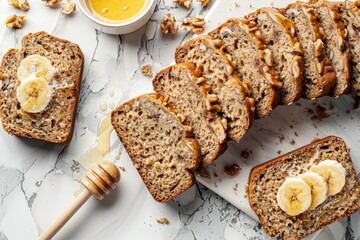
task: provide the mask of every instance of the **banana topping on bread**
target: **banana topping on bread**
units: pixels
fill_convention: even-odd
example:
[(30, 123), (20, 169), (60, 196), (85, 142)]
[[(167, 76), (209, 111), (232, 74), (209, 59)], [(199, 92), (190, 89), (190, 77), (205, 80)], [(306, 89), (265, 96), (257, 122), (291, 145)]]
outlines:
[(312, 198), (311, 204), (309, 208), (311, 210), (315, 209), (315, 208), (326, 200), (327, 193), (328, 191), (328, 187), (326, 182), (324, 178), (320, 175), (314, 172), (307, 172), (299, 176), (302, 180), (304, 180), (311, 190), (311, 194)]
[(56, 72), (56, 69), (53, 67), (51, 62), (45, 57), (35, 54), (36, 55), (31, 55), (22, 60), (19, 67), (18, 66), (17, 75), (18, 79), (22, 82), (23, 80), (28, 78), (31, 77), (41, 77), (45, 78), (50, 83)]

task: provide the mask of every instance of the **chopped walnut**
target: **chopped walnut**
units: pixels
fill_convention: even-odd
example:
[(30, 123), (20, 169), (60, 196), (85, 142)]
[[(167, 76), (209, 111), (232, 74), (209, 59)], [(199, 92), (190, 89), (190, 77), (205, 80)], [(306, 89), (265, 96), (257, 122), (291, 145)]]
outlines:
[(157, 221), (156, 219), (157, 223), (162, 224), (169, 224), (169, 220), (167, 218), (163, 217), (164, 218), (158, 218)]
[(54, 7), (57, 3), (63, 1), (61, 0), (41, 0), (46, 3), (44, 4), (48, 7)]
[(145, 76), (151, 76), (149, 77), (153, 76), (153, 74), (152, 70), (151, 65), (148, 64), (141, 67), (141, 73)]
[(119, 169), (124, 172), (126, 171), (125, 167), (123, 166), (119, 166)]
[(67, 3), (61, 5), (62, 10), (60, 11), (64, 14), (70, 14), (76, 11), (76, 4), (70, 1), (67, 1)]
[(226, 166), (224, 167), (224, 171), (227, 175), (231, 176), (234, 176), (238, 174), (239, 173), (241, 169), (239, 165), (238, 164), (234, 164), (230, 166)]
[(183, 29), (190, 31), (194, 33), (199, 33), (204, 31), (205, 20), (204, 19), (202, 16), (196, 16), (192, 18), (184, 18), (181, 22), (180, 27)]
[(193, 0), (173, 0), (173, 2), (177, 3), (182, 6), (186, 8), (189, 8)]
[(161, 29), (163, 33), (168, 34), (168, 33), (172, 34), (176, 34), (178, 28), (175, 17), (174, 16), (172, 13), (168, 13), (166, 14), (165, 14), (161, 23)]
[(25, 20), (25, 15), (13, 15), (9, 17), (5, 20), (6, 27), (11, 28), (22, 28), (24, 20)]
[(9, 5), (22, 10), (27, 11), (30, 7), (30, 6), (27, 0), (8, 0)]
[(201, 3), (202, 6), (206, 6), (209, 2), (209, 0), (196, 0)]

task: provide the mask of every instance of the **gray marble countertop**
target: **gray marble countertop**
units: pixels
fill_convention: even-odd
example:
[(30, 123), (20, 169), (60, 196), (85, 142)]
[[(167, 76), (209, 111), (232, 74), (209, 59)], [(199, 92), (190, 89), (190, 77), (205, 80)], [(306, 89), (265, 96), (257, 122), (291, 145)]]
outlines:
[[(40, 0), (29, 0), (32, 8), (26, 13), (27, 21), (23, 29), (17, 30), (7, 29), (3, 23), (0, 24), (0, 58), (11, 47), (21, 47), (21, 37), (27, 33), (43, 30), (79, 44), (85, 54), (85, 66), (77, 120), (73, 139), (70, 145), (59, 146), (16, 138), (8, 135), (0, 129), (0, 240), (16, 240), (35, 239), (49, 224), (75, 197), (81, 188), (79, 179), (87, 168), (82, 159), (96, 142), (99, 121), (116, 105), (138, 95), (146, 89), (151, 90), (151, 79), (143, 76), (138, 68), (146, 64), (151, 64), (155, 73), (172, 62), (175, 48), (193, 35), (181, 30), (176, 36), (163, 35), (160, 31), (159, 24), (163, 15), (171, 11), (178, 19), (199, 14), (205, 16), (216, 0), (210, 0), (209, 7), (203, 8), (195, 1), (188, 10), (179, 7), (170, 0), (159, 0), (154, 14), (146, 26), (134, 33), (122, 36), (114, 36), (105, 34), (91, 26), (79, 11), (73, 16), (63, 16), (58, 9), (47, 9)], [(163, 239), (269, 239), (257, 222), (199, 183), (177, 199), (167, 204), (156, 203), (146, 191), (129, 160), (117, 159), (116, 155), (124, 150), (114, 134), (111, 134), (111, 153), (105, 157), (121, 166), (125, 166), (126, 171), (122, 173), (122, 180), (117, 191), (101, 202), (91, 198), (54, 239)], [(360, 239), (360, 213), (351, 216), (322, 231), (316, 239), (338, 239), (351, 240)], [(2, 22), (10, 13), (23, 13), (8, 6), (5, 0), (0, 2), (0, 17)], [(170, 224), (162, 225), (155, 221), (160, 217), (169, 218)], [(105, 104), (108, 108), (102, 111), (100, 106)]]

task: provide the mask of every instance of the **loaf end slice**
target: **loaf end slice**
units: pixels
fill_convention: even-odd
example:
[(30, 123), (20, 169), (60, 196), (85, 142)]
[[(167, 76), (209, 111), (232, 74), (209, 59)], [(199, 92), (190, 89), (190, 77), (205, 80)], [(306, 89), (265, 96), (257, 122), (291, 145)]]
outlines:
[[(10, 49), (3, 57), (0, 69), (0, 78), (2, 85), (0, 95), (0, 113), (2, 123), (4, 130), (10, 134), (28, 138), (32, 138), (49, 142), (62, 144), (67, 143), (71, 140), (75, 119), (83, 65), (83, 55), (78, 45), (43, 32), (34, 33), (26, 35), (22, 40), (22, 49)], [(53, 91), (52, 99), (44, 111), (40, 113), (29, 113), (22, 110), (16, 96), (16, 89), (21, 84), (17, 76), (17, 70), (22, 60), (27, 57), (36, 54), (46, 57), (56, 69), (56, 74), (51, 83)]]
[(226, 148), (226, 132), (225, 132), (227, 125), (226, 118), (222, 118), (217, 112), (211, 110), (213, 104), (216, 99), (216, 96), (209, 95), (204, 91), (202, 91), (198, 85), (200, 81), (194, 74), (195, 66), (190, 63), (183, 63), (181, 64), (173, 65), (159, 72), (153, 81), (153, 86), (155, 91), (166, 99), (166, 104), (170, 104), (178, 110), (178, 115), (181, 120), (186, 123), (189, 123), (193, 131), (195, 139), (196, 139), (199, 145), (201, 154), (201, 162), (204, 164), (210, 164), (224, 152)]
[(290, 104), (298, 100), (302, 96), (303, 90), (303, 73), (304, 69), (302, 56), (303, 52), (301, 45), (295, 35), (295, 26), (292, 21), (281, 14), (279, 10), (272, 8), (262, 8), (247, 16), (248, 20), (255, 22), (257, 28), (261, 33), (267, 46), (271, 51), (274, 58), (274, 62), (273, 64), (274, 68), (279, 74), (282, 85), (280, 92), (280, 103), (286, 105)]
[(250, 95), (251, 93), (247, 85), (239, 80), (237, 76), (233, 74), (233, 67), (226, 55), (220, 48), (222, 44), (220, 40), (215, 40), (209, 36), (202, 36), (190, 40), (182, 46), (176, 49), (175, 57), (176, 63), (190, 62), (194, 64), (196, 68), (195, 73), (196, 77), (201, 77), (204, 81), (200, 84), (200, 88), (208, 94), (215, 95), (218, 103), (213, 105), (213, 110), (218, 112), (223, 117), (227, 119), (227, 136), (229, 140), (238, 141), (243, 137), (248, 130), (254, 118), (254, 99)]
[(331, 65), (331, 62), (326, 53), (324, 42), (324, 37), (319, 33), (322, 31), (315, 9), (309, 4), (302, 2), (297, 2), (287, 6), (287, 8), (283, 10), (284, 15), (293, 21), (295, 25), (295, 35), (299, 41), (303, 48), (304, 52), (303, 58), (304, 62), (304, 91), (303, 96), (307, 99), (311, 100), (321, 96), (328, 95), (336, 83), (336, 75)]
[[(282, 237), (282, 239), (301, 239), (324, 227), (357, 211), (360, 210), (360, 184), (350, 157), (349, 149), (341, 138), (331, 136), (329, 137), (315, 141), (308, 145), (253, 168), (249, 174), (248, 190), (249, 202), (251, 207), (257, 215), (267, 234), (272, 237)], [(305, 172), (311, 168), (312, 164), (316, 164), (327, 159), (332, 159), (338, 161), (346, 170), (346, 183), (342, 190), (336, 195), (327, 197), (325, 201), (313, 210), (308, 210), (298, 216), (292, 217), (283, 212), (278, 205), (276, 197), (279, 188), (288, 176), (296, 176)]]
[(213, 31), (208, 34), (214, 38), (221, 40), (223, 44), (222, 48), (226, 54), (229, 54), (235, 63), (235, 73), (239, 74), (242, 81), (248, 85), (255, 100), (256, 114), (256, 118), (263, 118), (277, 106), (279, 99), (279, 88), (281, 88), (281, 84), (279, 81), (279, 76), (277, 72), (273, 70), (273, 57), (271, 52), (264, 43), (261, 32), (257, 30), (255, 23), (244, 19), (230, 19)]
[(351, 84), (351, 92), (360, 97), (360, 1), (353, 2), (349, 2), (345, 4), (341, 3), (336, 3), (339, 10), (342, 16), (342, 19), (347, 31), (347, 36), (346, 40), (349, 45), (349, 47), (351, 58), (352, 75)]
[(183, 125), (180, 120), (175, 114), (174, 110), (163, 105), (163, 99), (156, 94), (142, 95), (123, 104), (113, 111), (111, 115), (111, 122), (115, 130), (147, 188), (155, 200), (161, 202), (167, 202), (180, 194), (192, 186), (195, 182), (195, 178), (192, 172), (199, 164), (200, 151), (196, 141), (191, 135), (191, 131), (188, 126)]
[(350, 55), (348, 45), (346, 41), (345, 36), (346, 32), (343, 24), (341, 18), (339, 11), (335, 6), (324, 0), (312, 0), (310, 3), (313, 5), (319, 17), (319, 21), (321, 25), (321, 28), (325, 37), (324, 41), (327, 55), (331, 61), (332, 66), (336, 74), (337, 79), (334, 87), (331, 94), (335, 97), (337, 97), (346, 93), (347, 93), (350, 88), (351, 69), (350, 62)]

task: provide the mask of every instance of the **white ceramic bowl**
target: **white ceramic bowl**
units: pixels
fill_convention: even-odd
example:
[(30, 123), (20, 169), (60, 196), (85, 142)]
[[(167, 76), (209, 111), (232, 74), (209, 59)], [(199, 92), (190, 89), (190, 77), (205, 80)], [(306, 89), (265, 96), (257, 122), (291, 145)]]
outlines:
[(137, 16), (128, 20), (124, 21), (120, 23), (109, 23), (101, 20), (95, 16), (94, 16), (89, 7), (87, 3), (88, 0), (78, 0), (78, 5), (81, 12), (91, 21), (95, 28), (99, 29), (103, 32), (111, 34), (125, 34), (133, 32), (137, 30), (146, 24), (150, 18), (154, 11), (156, 5), (155, 0), (146, 0), (144, 6)]

